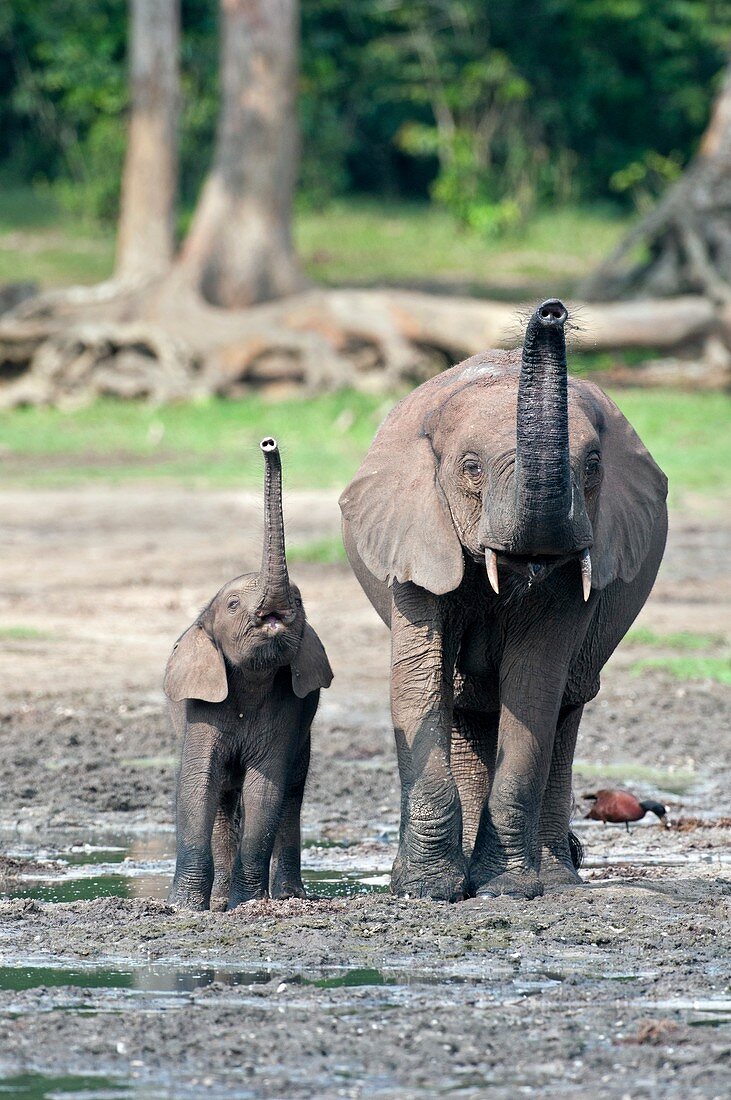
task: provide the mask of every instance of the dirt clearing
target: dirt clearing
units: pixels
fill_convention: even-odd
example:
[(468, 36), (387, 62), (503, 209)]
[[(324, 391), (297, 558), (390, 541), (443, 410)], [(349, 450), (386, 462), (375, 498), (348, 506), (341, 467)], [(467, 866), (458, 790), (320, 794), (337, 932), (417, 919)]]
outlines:
[[(729, 527), (720, 515), (675, 514), (666, 559), (636, 639), (623, 647), (604, 673), (602, 694), (587, 708), (576, 756), (577, 829), (586, 847), (586, 888), (524, 902), (502, 899), (453, 905), (395, 900), (385, 893), (398, 822), (398, 786), (388, 711), (389, 637), (345, 566), (294, 564), (291, 571), (336, 672), (316, 719), (311, 773), (304, 808), (308, 902), (260, 903), (228, 915), (174, 913), (163, 901), (172, 870), (172, 790), (176, 750), (159, 685), (171, 645), (221, 583), (259, 565), (261, 506), (258, 494), (99, 487), (73, 491), (15, 491), (2, 493), (0, 649), (0, 892), (0, 1095), (49, 1096), (60, 1090), (88, 1096), (432, 1097), (586, 1096), (726, 1097), (731, 1090), (730, 850), (728, 768), (731, 688), (710, 678), (677, 678), (678, 645), (693, 645), (716, 666), (728, 651), (731, 591), (728, 569)], [(583, 821), (580, 794), (602, 785), (621, 785), (668, 803), (671, 828), (644, 821), (631, 832)], [(300, 546), (339, 531), (336, 493), (310, 492), (285, 496), (288, 542)]]

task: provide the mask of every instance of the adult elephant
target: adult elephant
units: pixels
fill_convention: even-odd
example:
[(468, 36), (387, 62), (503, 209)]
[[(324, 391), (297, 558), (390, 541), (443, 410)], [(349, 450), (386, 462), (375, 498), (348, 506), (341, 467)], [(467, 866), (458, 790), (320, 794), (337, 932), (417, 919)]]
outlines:
[(372, 604), (392, 631), (391, 702), (402, 790), (399, 848), (391, 876), (396, 894), (458, 900), (470, 894), (536, 897), (548, 886), (579, 883), (570, 847), (571, 767), (583, 705), (599, 691), (599, 672), (647, 599), (659, 567), (667, 534), (666, 479), (616, 405), (594, 383), (567, 377), (565, 340), (566, 308), (556, 299), (538, 306), (527, 326), (522, 352), (486, 351), (424, 383), (397, 405), (380, 428), (360, 470), (341, 497), (345, 545), (353, 569)]

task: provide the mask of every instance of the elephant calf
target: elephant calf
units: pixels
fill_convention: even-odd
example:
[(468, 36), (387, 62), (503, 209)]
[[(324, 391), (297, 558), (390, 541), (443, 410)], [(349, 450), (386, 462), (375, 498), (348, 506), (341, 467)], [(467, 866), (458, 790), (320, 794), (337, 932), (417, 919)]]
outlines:
[(164, 683), (176, 732), (182, 735), (182, 754), (177, 791), (177, 860), (170, 901), (199, 911), (209, 908), (212, 901), (230, 908), (257, 898), (304, 896), (300, 864), (301, 851), (300, 812), (309, 762), (310, 728), (319, 702), (319, 689), (331, 685), (332, 673), (324, 648), (306, 619), (299, 590), (290, 583), (285, 555), (280, 459), (276, 440), (267, 437), (260, 445), (265, 458), (265, 531), (261, 572), (238, 576), (222, 588), (175, 645), (167, 666)]

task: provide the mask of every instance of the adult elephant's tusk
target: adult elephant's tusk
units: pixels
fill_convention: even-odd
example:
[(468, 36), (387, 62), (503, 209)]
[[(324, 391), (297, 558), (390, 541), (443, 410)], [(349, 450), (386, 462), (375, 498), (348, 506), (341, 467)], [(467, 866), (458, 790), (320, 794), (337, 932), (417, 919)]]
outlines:
[(499, 587), (497, 553), (488, 547), (485, 551), (485, 557), (487, 573), (490, 584), (494, 592), (499, 595)]
[(588, 548), (582, 552), (580, 559), (580, 565), (582, 585), (583, 596), (584, 602), (588, 601), (591, 590), (592, 568), (590, 553)]

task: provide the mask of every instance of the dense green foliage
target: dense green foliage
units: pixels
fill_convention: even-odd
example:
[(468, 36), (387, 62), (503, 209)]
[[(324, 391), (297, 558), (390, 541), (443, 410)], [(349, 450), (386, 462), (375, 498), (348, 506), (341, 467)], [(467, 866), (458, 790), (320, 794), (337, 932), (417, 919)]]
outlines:
[[(302, 196), (312, 204), (350, 192), (434, 198), (465, 223), (488, 233), (513, 225), (541, 200), (581, 199), (620, 194), (645, 199), (688, 159), (702, 130), (729, 41), (730, 8), (719, 0), (491, 0), (302, 0), (301, 112), (303, 136)], [(69, 204), (108, 221), (115, 216), (124, 143), (127, 13), (126, 0), (8, 0), (0, 9), (0, 178), (53, 186)], [(183, 28), (182, 200), (189, 210), (208, 162), (216, 117), (217, 6), (215, 0), (182, 0)]]

